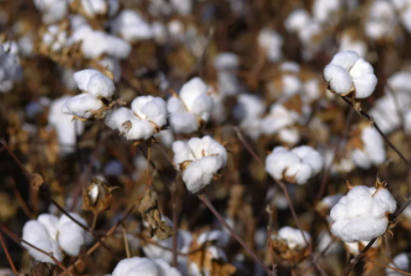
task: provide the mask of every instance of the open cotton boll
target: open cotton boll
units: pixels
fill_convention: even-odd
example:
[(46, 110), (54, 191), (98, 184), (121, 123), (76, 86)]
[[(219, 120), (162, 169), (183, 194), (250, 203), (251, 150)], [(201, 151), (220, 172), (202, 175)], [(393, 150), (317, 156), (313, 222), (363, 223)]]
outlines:
[(142, 120), (134, 116), (129, 121), (131, 124), (131, 128), (127, 131), (125, 137), (126, 135), (127, 140), (146, 140), (152, 137), (154, 133), (154, 127), (150, 122), (146, 120)]
[(44, 23), (49, 24), (55, 23), (59, 21), (65, 17), (68, 12), (68, 4), (66, 0), (34, 0), (34, 4), (37, 9), (42, 12), (42, 19)]
[(224, 146), (208, 136), (201, 138), (192, 138), (188, 141), (178, 141), (174, 142), (172, 147), (174, 154), (174, 162), (178, 169), (182, 171), (182, 176), (188, 190), (194, 193), (197, 193), (208, 185), (218, 172), (221, 169), (226, 165), (227, 159), (227, 152)]
[(78, 121), (72, 121), (72, 116), (65, 113), (64, 114), (62, 110), (65, 104), (71, 97), (69, 96), (64, 96), (55, 100), (51, 103), (48, 116), (48, 120), (49, 124), (55, 128), (57, 132), (60, 147), (60, 151), (62, 154), (74, 152), (75, 148), (76, 138), (76, 134), (81, 135), (84, 130), (84, 122)]
[(81, 0), (81, 4), (83, 9), (87, 16), (93, 17), (97, 15), (103, 15), (107, 13), (108, 9), (107, 1), (103, 0)]
[[(68, 217), (65, 215), (61, 215), (59, 222), (59, 230), (58, 241), (60, 246), (68, 255), (73, 256), (77, 256), (80, 252), (81, 247), (85, 244), (85, 237), (86, 233), (85, 230), (78, 225)], [(87, 222), (81, 217), (75, 213), (70, 213), (70, 215), (82, 224), (87, 226)]]
[(67, 32), (62, 29), (57, 25), (51, 25), (47, 27), (47, 32), (44, 33), (42, 39), (42, 43), (47, 46), (53, 51), (57, 52), (63, 50), (61, 49), (65, 46), (67, 39)]
[(91, 95), (97, 98), (105, 98), (109, 100), (111, 100), (112, 96), (113, 96), (115, 91), (115, 87), (113, 81), (102, 73), (98, 73), (91, 76), (88, 83), (86, 91)]
[(369, 241), (382, 235), (387, 231), (388, 221), (386, 214), (395, 212), (397, 203), (388, 190), (384, 188), (377, 189), (373, 187), (357, 186), (350, 190), (346, 196), (342, 197), (338, 203), (331, 209), (330, 216), (333, 222), (331, 229), (332, 233), (346, 242)]
[(192, 12), (192, 1), (194, 0), (171, 0), (170, 3), (172, 7), (178, 14), (183, 15), (190, 15)]
[(365, 58), (368, 49), (366, 44), (363, 40), (350, 38), (352, 37), (346, 33), (343, 33), (340, 40), (340, 45), (339, 52), (348, 51), (350, 50), (356, 52), (360, 57)]
[(411, 78), (411, 72), (407, 71), (400, 71), (393, 74), (393, 75), (388, 78), (387, 82), (390, 88), (397, 92), (411, 94), (411, 82), (409, 81)]
[(333, 18), (334, 13), (335, 13), (340, 9), (341, 5), (341, 1), (339, 0), (316, 0), (314, 3), (312, 8), (313, 12), (313, 17), (318, 21), (321, 23), (325, 23), (331, 19), (329, 18)]
[[(47, 252), (53, 252), (54, 257), (59, 261), (62, 261), (63, 255), (59, 247), (58, 242), (50, 237), (45, 226), (41, 222), (34, 220), (30, 220), (24, 225), (23, 230), (23, 234), (22, 239)], [(48, 256), (24, 244), (21, 245), (26, 248), (31, 256), (37, 261), (46, 262), (54, 264), (56, 263)]]
[(119, 59), (123, 59), (128, 57), (131, 51), (131, 45), (126, 41), (120, 38), (113, 36), (101, 31), (97, 31), (93, 30), (90, 26), (86, 25), (82, 25), (74, 30), (74, 31), (68, 42), (69, 45), (73, 43), (82, 41), (81, 46), (82, 52), (86, 58), (94, 59), (104, 54), (107, 54), (111, 56)]
[(194, 114), (186, 112), (187, 113), (171, 113), (169, 119), (172, 130), (176, 133), (187, 134), (197, 131), (199, 128), (199, 124)]
[[(409, 272), (410, 270), (410, 253), (401, 253), (399, 254), (393, 258), (393, 262), (388, 265), (395, 268), (396, 268), (400, 270)], [(394, 270), (388, 268), (387, 267), (385, 271), (387, 276), (398, 276), (405, 275)]]
[(294, 111), (290, 111), (286, 108), (280, 103), (274, 103), (270, 108), (269, 114), (262, 119), (262, 132), (267, 135), (272, 135), (278, 133), (282, 129), (286, 127), (292, 126), (298, 119), (298, 115)]
[(353, 87), (356, 99), (362, 99), (370, 96), (373, 92), (377, 83), (377, 79), (370, 64), (363, 59), (359, 57), (357, 53), (353, 51), (345, 51), (336, 54), (329, 65), (326, 66), (324, 70), (324, 77), (333, 92), (340, 94), (344, 96), (352, 92)]
[(282, 55), (282, 53), (281, 49), (283, 44), (283, 40), (281, 36), (275, 31), (268, 28), (263, 28), (259, 33), (257, 40), (259, 47), (263, 50), (267, 57), (269, 61), (274, 62), (275, 62), (281, 59)]
[(141, 14), (136, 11), (126, 9), (121, 12), (112, 23), (112, 30), (114, 33), (119, 35), (129, 42), (133, 42), (141, 40), (151, 39), (153, 36), (153, 32), (152, 28), (148, 22), (141, 16)]
[(105, 122), (107, 126), (111, 129), (116, 129), (120, 131), (120, 133), (127, 133), (126, 128), (123, 124), (127, 121), (131, 120), (134, 116), (132, 110), (125, 107), (120, 107), (120, 108), (107, 112), (107, 114), (105, 118)]
[(97, 99), (91, 95), (87, 94), (80, 94), (69, 99), (65, 104), (62, 109), (63, 113), (72, 115), (81, 118), (89, 118), (93, 116), (92, 110), (93, 111), (97, 111), (103, 107), (103, 103), (98, 99)]
[(135, 98), (132, 103), (131, 107), (133, 111), (139, 118), (147, 120), (155, 124), (157, 127), (161, 128), (166, 125), (167, 121), (168, 112), (167, 111), (167, 105), (165, 101), (159, 97), (145, 96), (141, 96)]
[(134, 258), (125, 259), (119, 262), (113, 271), (112, 276), (163, 276), (159, 274), (159, 270), (157, 266), (154, 262), (147, 258), (133, 257)]
[(219, 53), (214, 59), (214, 66), (216, 70), (231, 70), (236, 69), (239, 65), (239, 57), (235, 54), (230, 52), (226, 52), (224, 53)]
[(304, 29), (307, 26), (311, 20), (310, 16), (306, 10), (302, 9), (299, 9), (295, 10), (291, 13), (288, 16), (285, 20), (284, 25), (285, 23), (285, 29), (289, 32), (297, 32)]
[(178, 269), (174, 267), (172, 267), (166, 262), (162, 259), (153, 259), (155, 260), (151, 260), (156, 264), (159, 271), (159, 275), (157, 276), (182, 276), (182, 275)]
[(361, 133), (361, 140), (364, 148), (358, 148), (354, 149), (351, 155), (352, 159), (356, 166), (365, 169), (369, 169), (373, 165), (377, 166), (381, 164), (386, 160), (386, 156), (385, 145), (382, 137), (374, 127), (370, 126), (363, 129)]
[(323, 166), (323, 160), (320, 154), (315, 150), (308, 146), (302, 146), (292, 149), (294, 150), (289, 151), (283, 147), (278, 147), (274, 148), (273, 152), (267, 156), (265, 169), (274, 179), (283, 179), (284, 176), (289, 182), (301, 185), (306, 183), (308, 179), (314, 176), (320, 172)]
[(265, 105), (261, 98), (255, 95), (249, 94), (240, 94), (237, 98), (237, 104), (235, 108), (234, 109), (233, 114), (237, 119), (242, 120), (250, 118), (259, 118), (265, 111)]
[(306, 241), (305, 243), (304, 237), (305, 235), (305, 239), (309, 242), (311, 238), (309, 234), (305, 231), (300, 232), (302, 231), (299, 229), (297, 229), (287, 226), (281, 228), (278, 232), (278, 238), (285, 240), (287, 244), (290, 249), (301, 248), (303, 248), (307, 246)]
[[(204, 95), (207, 95), (208, 89), (207, 85), (204, 82), (204, 81), (197, 77), (195, 77), (183, 85), (179, 93), (179, 96), (184, 103), (186, 108), (190, 111), (195, 111), (196, 106), (195, 105), (197, 98)], [(210, 109), (211, 111), (211, 106)]]

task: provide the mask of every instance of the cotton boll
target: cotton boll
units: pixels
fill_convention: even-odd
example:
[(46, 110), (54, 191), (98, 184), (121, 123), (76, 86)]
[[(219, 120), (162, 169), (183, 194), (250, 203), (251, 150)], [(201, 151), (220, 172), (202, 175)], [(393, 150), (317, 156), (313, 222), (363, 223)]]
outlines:
[(242, 94), (237, 97), (237, 102), (238, 102), (235, 108), (234, 109), (233, 114), (237, 119), (242, 120), (250, 118), (257, 118), (261, 116), (265, 111), (265, 105), (261, 98), (255, 95), (249, 94)]
[(207, 94), (208, 90), (207, 85), (199, 78), (197, 77), (192, 79), (183, 85), (180, 91), (179, 95), (181, 99), (184, 103), (188, 110), (188, 111), (192, 111), (195, 106), (194, 105), (195, 102), (197, 98), (201, 95)]
[(68, 11), (67, 2), (66, 0), (34, 0), (34, 3), (35, 7), (43, 13), (42, 18), (43, 22), (47, 24), (55, 23), (59, 21), (65, 17)]
[(103, 107), (103, 103), (99, 100), (92, 96), (88, 94), (80, 94), (69, 99), (63, 107), (63, 113), (72, 115), (81, 118), (89, 118), (93, 116), (93, 113), (90, 111), (96, 111), (102, 108)]
[(126, 133), (126, 129), (123, 125), (125, 122), (131, 120), (134, 116), (132, 110), (124, 107), (119, 108), (108, 112), (105, 118), (105, 122), (108, 127), (112, 129), (116, 129), (120, 131), (122, 133)]
[[(30, 220), (24, 225), (22, 238), (26, 241), (47, 252), (53, 252), (54, 257), (59, 261), (62, 261), (63, 255), (59, 247), (57, 242), (50, 237), (44, 225), (36, 220)], [(56, 263), (48, 256), (24, 244), (22, 244), (28, 251), (29, 253), (36, 261), (47, 262), (54, 264)]]
[(350, 75), (354, 84), (355, 88), (355, 94), (356, 98), (360, 99), (365, 98), (369, 96), (373, 93), (377, 83), (377, 79), (373, 72), (372, 66), (367, 62), (360, 57), (355, 63), (350, 70)]
[(390, 76), (387, 81), (390, 88), (397, 92), (402, 93), (410, 93), (411, 91), (411, 82), (409, 81), (411, 78), (411, 72), (405, 71), (399, 71)]
[(228, 96), (232, 96), (238, 94), (242, 89), (237, 76), (231, 72), (227, 71), (219, 71), (217, 75), (218, 89), (218, 93), (223, 97)]
[(283, 128), (278, 132), (278, 136), (279, 140), (287, 144), (292, 146), (296, 144), (300, 141), (300, 131), (296, 128)]
[(283, 61), (279, 67), (279, 70), (282, 72), (286, 72), (296, 74), (300, 73), (301, 69), (299, 64), (295, 62), (289, 61), (285, 61), (284, 63)]
[(352, 81), (349, 74), (345, 69), (340, 66), (332, 64), (330, 64), (325, 67), (324, 72), (324, 78), (329, 84), (331, 89), (337, 93), (343, 95), (349, 93), (352, 87)]
[(302, 146), (295, 148), (291, 151), (294, 153), (299, 157), (302, 162), (308, 164), (312, 169), (314, 173), (315, 174), (319, 173), (321, 170), (323, 166), (323, 160), (321, 156), (317, 151), (312, 148), (308, 146)]
[(82, 8), (83, 6), (84, 11), (88, 16), (93, 17), (97, 15), (103, 15), (107, 13), (108, 9), (107, 2), (104, 0), (81, 0)]
[(281, 49), (283, 44), (283, 40), (281, 36), (275, 31), (267, 28), (263, 28), (260, 32), (257, 39), (258, 44), (261, 49), (263, 49), (269, 61), (274, 62), (275, 62), (281, 59), (282, 55), (282, 53)]
[(157, 266), (154, 262), (147, 258), (133, 257), (134, 258), (125, 259), (119, 262), (113, 271), (112, 276), (160, 276), (159, 271)]
[[(64, 214), (59, 221), (59, 230), (58, 241), (60, 246), (68, 255), (73, 256), (77, 256), (79, 253), (81, 248), (85, 243), (85, 234), (86, 236), (85, 230), (78, 225), (68, 217)], [(70, 215), (82, 224), (87, 226), (87, 222), (76, 213), (70, 213)]]
[(285, 29), (289, 32), (295, 32), (299, 31), (303, 29), (308, 25), (310, 20), (310, 16), (306, 10), (302, 9), (298, 9), (296, 10), (295, 10), (290, 14), (288, 16), (285, 20)]
[[(401, 253), (399, 254), (393, 258), (393, 262), (388, 265), (395, 268), (396, 268), (403, 271), (407, 271), (407, 273), (410, 269), (410, 254), (408, 253)], [(387, 276), (399, 276), (403, 275), (403, 274), (388, 268), (386, 268), (385, 271)]]
[(376, 189), (372, 187), (356, 186), (350, 190), (348, 194), (344, 197), (331, 209), (330, 216), (333, 221), (334, 221), (331, 227), (331, 232), (346, 242), (369, 241), (384, 234), (387, 228), (388, 220), (385, 215), (387, 213), (391, 213), (395, 212), (396, 206), (396, 201), (389, 192), (389, 191), (383, 188)]
[(303, 231), (303, 235), (300, 230), (287, 226), (285, 226), (280, 229), (278, 233), (278, 237), (286, 241), (287, 244), (290, 249), (294, 249), (298, 247), (301, 248), (307, 247), (304, 238), (308, 241), (312, 238), (310, 236), (307, 232)]
[(171, 127), (174, 133), (188, 134), (197, 131), (199, 128), (199, 124), (196, 119), (195, 115), (190, 113), (172, 113), (169, 118)]
[(376, 129), (370, 126), (363, 129), (361, 133), (361, 140), (363, 144), (363, 149), (354, 149), (352, 153), (352, 159), (355, 164), (359, 167), (365, 169), (369, 169), (373, 165), (377, 166), (383, 163), (386, 159), (386, 154), (384, 142), (382, 138)]
[(133, 112), (137, 114), (141, 119), (146, 119), (153, 123), (160, 128), (166, 125), (167, 121), (167, 105), (165, 101), (159, 97), (145, 96), (141, 96), (134, 99), (131, 105)]
[(153, 37), (153, 33), (152, 28), (148, 22), (137, 12), (132, 10), (123, 10), (112, 23), (112, 28), (113, 32), (122, 36), (126, 40), (131, 42), (135, 42), (141, 40), (151, 39)]
[(115, 87), (113, 82), (111, 79), (104, 75), (100, 73), (91, 76), (86, 91), (91, 95), (97, 98), (105, 98), (109, 100), (111, 100), (112, 96), (113, 96), (115, 91)]
[(106, 68), (113, 74), (114, 80), (115, 82), (119, 82), (121, 78), (121, 73), (122, 71), (121, 66), (119, 60), (111, 57), (106, 56), (108, 57), (106, 57), (99, 61), (99, 64), (105, 68)]
[(146, 120), (142, 120), (134, 116), (129, 120), (131, 123), (131, 128), (127, 131), (126, 136), (127, 140), (146, 140), (152, 137), (154, 133), (154, 127), (150, 122)]
[(266, 159), (266, 171), (273, 177), (277, 179), (282, 179), (283, 175), (283, 173), (286, 169), (288, 167), (299, 162), (298, 156), (289, 152), (285, 148), (281, 147), (276, 147), (271, 154), (268, 155)]
[(312, 169), (309, 165), (301, 163), (297, 163), (289, 166), (285, 171), (285, 177), (288, 179), (294, 179), (291, 181), (297, 184), (302, 185), (306, 183), (313, 173)]
[(50, 105), (48, 117), (49, 124), (55, 128), (57, 132), (60, 148), (60, 152), (64, 154), (73, 152), (75, 148), (74, 146), (76, 142), (76, 134), (81, 135), (84, 130), (84, 123), (77, 120), (73, 122), (72, 120), (72, 116), (62, 112), (62, 109), (67, 101), (70, 99), (70, 96), (64, 96), (53, 101)]
[(221, 53), (216, 56), (214, 60), (214, 66), (216, 70), (232, 70), (237, 68), (239, 64), (239, 59), (237, 55), (233, 53), (229, 52), (224, 52), (226, 53)]
[(339, 52), (346, 51), (350, 50), (356, 52), (359, 56), (360, 57), (365, 58), (367, 51), (367, 46), (365, 42), (361, 40), (357, 40), (353, 39), (348, 35), (344, 32), (340, 40), (340, 45)]
[(59, 220), (56, 216), (47, 214), (42, 214), (38, 216), (37, 221), (41, 223), (44, 227), (46, 230), (50, 238), (57, 241), (57, 238), (59, 230)]
[(356, 52), (352, 51), (343, 51), (345, 52), (340, 52), (335, 55), (330, 63), (331, 64), (337, 65), (343, 68), (347, 71), (349, 71), (354, 65), (357, 61), (360, 58)]
[(159, 270), (159, 276), (180, 276), (182, 275), (177, 268), (171, 267), (168, 263), (161, 259), (154, 259), (153, 261), (157, 266), (157, 267)]
[(90, 78), (94, 75), (101, 74), (101, 72), (97, 70), (91, 69), (86, 69), (84, 70), (78, 71), (73, 74), (73, 77), (79, 89), (83, 91), (87, 91), (88, 85), (90, 81)]
[(297, 120), (297, 116), (290, 111), (285, 108), (282, 104), (278, 103), (274, 103), (270, 108), (270, 112), (267, 116), (263, 118), (261, 124), (263, 134), (270, 135), (275, 134), (282, 129), (293, 125)]
[(283, 82), (282, 92), (285, 97), (292, 97), (292, 96), (297, 94), (298, 93), (302, 90), (302, 84), (299, 78), (293, 75), (288, 75), (288, 74), (282, 76), (282, 84)]
[(339, 10), (341, 5), (340, 0), (316, 0), (313, 5), (313, 15), (315, 19), (322, 23), (326, 23), (333, 15), (335, 13)]
[(170, 3), (173, 8), (178, 14), (183, 15), (190, 15), (192, 11), (192, 0), (171, 0)]

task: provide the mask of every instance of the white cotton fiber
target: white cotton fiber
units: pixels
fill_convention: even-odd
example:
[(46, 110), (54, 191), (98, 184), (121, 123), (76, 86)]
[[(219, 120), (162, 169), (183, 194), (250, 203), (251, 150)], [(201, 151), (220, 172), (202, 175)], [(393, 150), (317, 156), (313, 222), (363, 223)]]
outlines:
[(72, 115), (81, 118), (89, 118), (93, 116), (93, 113), (90, 111), (96, 111), (102, 108), (103, 107), (103, 103), (99, 100), (89, 94), (80, 94), (69, 99), (65, 104), (62, 109), (64, 113)]
[(141, 96), (134, 99), (131, 105), (132, 110), (136, 115), (142, 119), (148, 120), (153, 123), (160, 128), (166, 125), (168, 112), (167, 109), (167, 103), (163, 99), (159, 97), (145, 96)]

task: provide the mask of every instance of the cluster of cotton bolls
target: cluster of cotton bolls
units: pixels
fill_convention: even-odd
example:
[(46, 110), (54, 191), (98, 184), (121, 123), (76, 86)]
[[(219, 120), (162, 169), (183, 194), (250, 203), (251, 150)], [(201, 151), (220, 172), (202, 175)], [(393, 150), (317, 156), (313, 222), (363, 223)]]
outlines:
[(13, 44), (11, 42), (7, 43), (0, 45), (0, 92), (9, 92), (13, 87), (15, 81), (21, 80), (21, 71), (20, 62), (15, 52), (13, 54), (13, 47), (12, 49)]

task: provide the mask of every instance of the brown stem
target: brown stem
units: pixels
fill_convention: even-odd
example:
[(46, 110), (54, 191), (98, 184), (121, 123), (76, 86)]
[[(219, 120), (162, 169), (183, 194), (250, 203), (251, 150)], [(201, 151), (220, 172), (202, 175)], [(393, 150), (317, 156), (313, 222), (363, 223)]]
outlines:
[(217, 210), (216, 210), (212, 204), (204, 194), (200, 194), (199, 196), (198, 194), (199, 199), (204, 202), (204, 203), (216, 217), (220, 222), (230, 233), (242, 246), (252, 257), (269, 276), (271, 272), (267, 266), (263, 263), (253, 251), (252, 249), (248, 247), (244, 241), (238, 235), (226, 222), (221, 216)]
[(344, 276), (348, 276), (351, 272), (354, 267), (368, 250), (370, 249), (373, 244), (377, 239), (378, 238), (375, 238), (371, 240), (367, 245), (354, 259), (350, 261), (350, 264), (348, 268), (347, 268), (345, 273)]
[(241, 131), (238, 127), (234, 127), (234, 129), (239, 139), (247, 150), (257, 162), (264, 166), (264, 161), (255, 153), (251, 147), (246, 141)]
[(0, 241), (4, 252), (11, 268), (14, 274), (17, 275), (17, 270), (14, 264), (10, 255), (7, 247), (2, 234), (1, 235), (1, 231), (0, 234)]
[(122, 225), (122, 232), (124, 244), (127, 258), (131, 258), (131, 254), (130, 253), (128, 241), (127, 237), (127, 233), (125, 228), (123, 224)]
[(178, 221), (177, 202), (177, 191), (176, 182), (174, 182), (171, 187), (172, 206), (173, 212), (173, 228), (172, 253), (173, 251), (172, 265), (173, 267), (177, 267), (177, 256), (178, 258), (177, 249), (177, 245), (178, 239), (177, 241), (178, 235)]
[(271, 235), (272, 235), (273, 229), (273, 216), (272, 209), (268, 204), (266, 210), (269, 216), (269, 224), (267, 228), (268, 245), (269, 247), (270, 256), (272, 265), (271, 274), (272, 276), (276, 276), (277, 274), (276, 268), (277, 266), (275, 262), (274, 253)]

